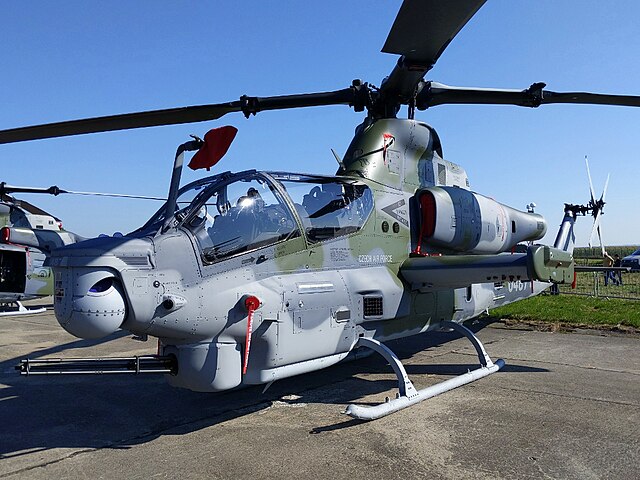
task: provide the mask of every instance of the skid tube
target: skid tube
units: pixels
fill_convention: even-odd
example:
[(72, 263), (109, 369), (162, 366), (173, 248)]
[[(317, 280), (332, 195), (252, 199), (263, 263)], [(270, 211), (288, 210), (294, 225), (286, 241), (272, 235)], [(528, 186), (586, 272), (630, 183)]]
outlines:
[(16, 300), (12, 302), (6, 302), (9, 304), (13, 303), (18, 307), (5, 310), (0, 306), (0, 316), (9, 316), (32, 315), (46, 312), (46, 307), (32, 308), (28, 308), (24, 306), (21, 302)]
[(366, 347), (371, 349), (383, 356), (391, 366), (396, 374), (398, 381), (398, 392), (396, 398), (374, 406), (368, 406), (349, 404), (344, 413), (356, 419), (363, 420), (373, 420), (395, 412), (435, 396), (489, 375), (501, 369), (505, 364), (504, 360), (499, 359), (494, 363), (486, 352), (483, 345), (473, 332), (463, 325), (454, 322), (447, 321), (440, 323), (444, 327), (449, 327), (462, 334), (470, 340), (475, 347), (481, 366), (477, 369), (417, 391), (408, 376), (403, 365), (393, 351), (377, 340), (363, 337), (359, 338), (356, 347)]

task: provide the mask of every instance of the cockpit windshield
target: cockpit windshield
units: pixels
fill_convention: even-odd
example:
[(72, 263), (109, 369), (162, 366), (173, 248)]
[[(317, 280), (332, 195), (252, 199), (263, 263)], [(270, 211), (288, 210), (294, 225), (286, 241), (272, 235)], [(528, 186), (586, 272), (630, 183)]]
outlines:
[(200, 248), (203, 261), (209, 263), (240, 253), (273, 244), (277, 242), (300, 236), (300, 231), (296, 221), (278, 189), (265, 178), (256, 173), (226, 184), (222, 183), (218, 188), (208, 189), (193, 201), (193, 206), (199, 211), (189, 214), (185, 226), (190, 229), (196, 238)]
[[(267, 174), (251, 171), (238, 174), (223, 174), (190, 184), (180, 190), (177, 203), (175, 217), (176, 224), (190, 230), (196, 239), (203, 262), (209, 264), (240, 253), (260, 248), (304, 235), (309, 243), (315, 243), (354, 233), (361, 229), (373, 210), (373, 195), (368, 186), (357, 180), (273, 173)], [(165, 222), (165, 207), (162, 207), (141, 230), (160, 228)]]

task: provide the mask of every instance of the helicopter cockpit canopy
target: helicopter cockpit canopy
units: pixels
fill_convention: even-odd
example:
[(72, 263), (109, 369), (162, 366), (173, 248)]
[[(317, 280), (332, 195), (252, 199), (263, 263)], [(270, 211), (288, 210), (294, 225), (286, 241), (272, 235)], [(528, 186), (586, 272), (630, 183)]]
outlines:
[(296, 212), (299, 216), (307, 239), (311, 244), (354, 233), (361, 229), (368, 218), (373, 208), (373, 196), (369, 187), (365, 184), (356, 180), (305, 176), (284, 175), (280, 177), (280, 182), (285, 189), (295, 207)]
[[(182, 188), (179, 193), (175, 217), (179, 227), (188, 230), (195, 237), (204, 263), (213, 263), (231, 256), (295, 238), (304, 236), (308, 243), (315, 243), (354, 233), (361, 229), (373, 209), (373, 197), (368, 185), (356, 180), (327, 177), (256, 172), (249, 171), (236, 174), (222, 174), (195, 182)], [(161, 226), (164, 222), (164, 211), (162, 207), (144, 227)]]
[(251, 173), (231, 181), (208, 188), (195, 198), (191, 206), (190, 214), (184, 220), (182, 224), (196, 237), (203, 261), (209, 263), (240, 253), (300, 236), (300, 231), (296, 220), (288, 206), (282, 191), (264, 176), (258, 173)]
[[(225, 172), (220, 174), (200, 179), (184, 186), (179, 189), (176, 204), (176, 210), (175, 215), (180, 219), (184, 219), (189, 214), (192, 203), (197, 196), (207, 188), (224, 181), (230, 174), (230, 172)], [(150, 230), (157, 231), (165, 221), (166, 209), (166, 202), (152, 216), (143, 226), (136, 230), (136, 232), (147, 232)]]

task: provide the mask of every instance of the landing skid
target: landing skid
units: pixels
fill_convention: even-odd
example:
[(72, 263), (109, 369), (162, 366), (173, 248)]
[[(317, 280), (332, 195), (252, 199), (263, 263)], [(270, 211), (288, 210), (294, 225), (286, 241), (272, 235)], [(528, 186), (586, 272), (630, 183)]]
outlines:
[(399, 391), (396, 398), (375, 406), (349, 405), (344, 413), (354, 418), (362, 420), (372, 420), (382, 417), (463, 385), (474, 381), (494, 373), (504, 366), (504, 360), (500, 359), (493, 363), (480, 341), (473, 332), (461, 324), (447, 321), (441, 323), (445, 327), (450, 327), (467, 337), (475, 347), (481, 366), (477, 369), (458, 376), (421, 390), (416, 390), (408, 376), (403, 365), (393, 351), (375, 339), (361, 337), (355, 347), (367, 347), (382, 355), (390, 364), (397, 376)]
[(17, 310), (13, 309), (5, 310), (5, 305), (0, 305), (0, 317), (5, 316), (12, 316), (31, 315), (46, 312), (46, 307), (35, 308), (31, 309), (24, 307), (20, 301), (14, 301), (13, 303), (17, 305)]

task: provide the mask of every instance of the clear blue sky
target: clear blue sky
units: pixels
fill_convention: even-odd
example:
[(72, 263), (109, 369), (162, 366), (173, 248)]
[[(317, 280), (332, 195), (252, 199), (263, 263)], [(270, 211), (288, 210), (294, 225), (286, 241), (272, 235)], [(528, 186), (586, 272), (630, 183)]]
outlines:
[[(35, 1), (2, 3), (0, 7), (0, 63), (3, 77), (0, 86), (0, 129), (100, 115), (236, 100), (242, 94), (262, 96), (341, 89), (357, 77), (378, 85), (395, 63), (396, 56), (379, 53), (401, 2), (392, 0), (360, 2), (250, 1)], [(466, 168), (474, 190), (522, 210), (532, 200), (549, 222), (548, 242), (554, 241), (564, 202), (581, 203), (589, 200), (584, 158), (588, 154), (596, 190), (600, 193), (608, 171), (612, 174), (603, 221), (605, 242), (609, 244), (640, 244), (639, 202), (640, 108), (548, 105), (535, 110), (504, 106), (440, 106), (417, 115), (435, 127), (442, 138), (446, 158)], [(221, 170), (271, 169), (333, 174), (337, 166), (329, 148), (344, 152), (362, 116), (342, 106), (263, 113), (248, 120), (238, 113), (215, 122), (100, 134), (0, 146), (1, 180), (17, 185), (46, 186), (56, 184), (67, 189), (165, 196), (175, 148), (193, 133), (201, 136), (211, 127), (232, 123), (240, 129), (233, 146), (217, 168)], [(490, 0), (454, 40), (427, 78), (452, 85), (526, 89), (532, 82), (545, 81), (550, 90), (640, 94), (640, 3), (636, 0)], [(22, 196), (63, 219), (66, 228), (87, 236), (135, 229), (160, 205), (154, 202), (66, 197), (50, 198)], [(586, 244), (592, 221), (581, 219), (578, 230), (578, 244)], [(201, 173), (188, 173), (185, 180), (196, 179)]]

